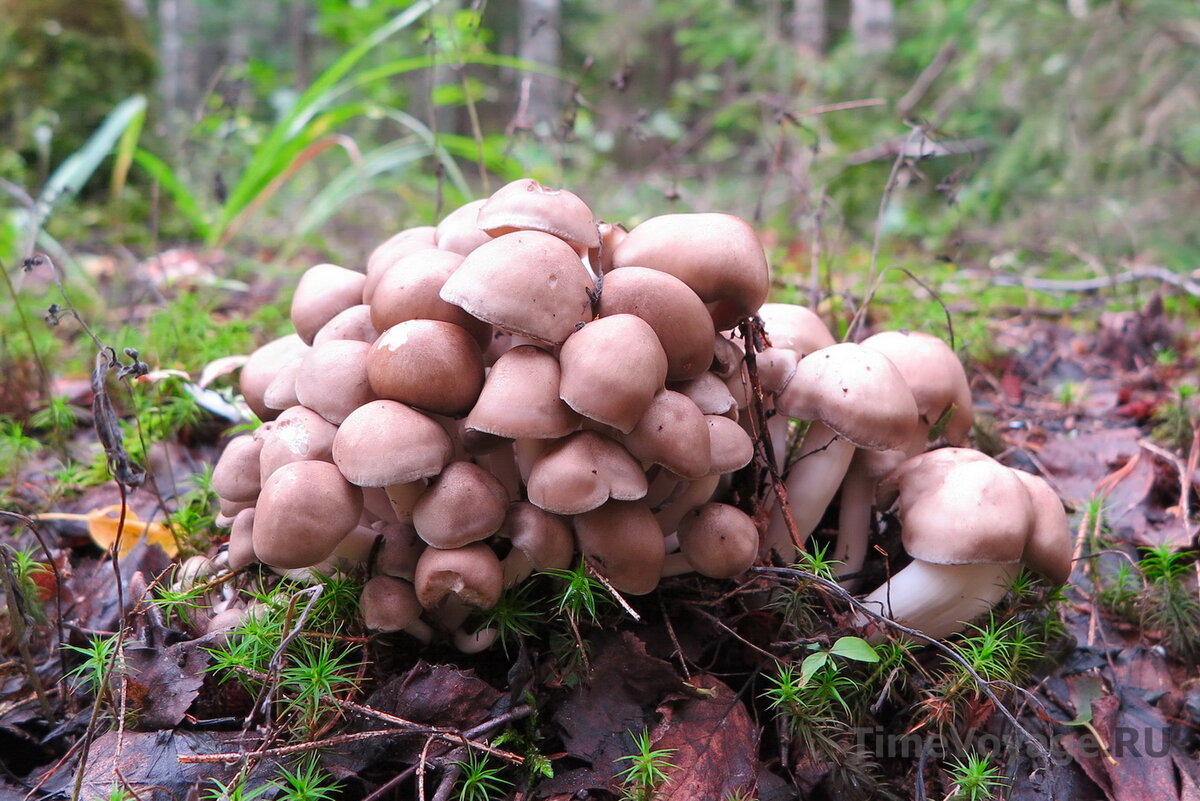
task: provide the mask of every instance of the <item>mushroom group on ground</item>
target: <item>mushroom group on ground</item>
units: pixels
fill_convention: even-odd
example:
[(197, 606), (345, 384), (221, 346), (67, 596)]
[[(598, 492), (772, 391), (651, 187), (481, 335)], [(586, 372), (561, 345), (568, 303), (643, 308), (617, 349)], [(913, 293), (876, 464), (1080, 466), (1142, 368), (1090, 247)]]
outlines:
[[(249, 357), (239, 384), (248, 407), (264, 422), (255, 432), (231, 439), (213, 472), (223, 522), (231, 526), (228, 561), (235, 570), (258, 560), (280, 571), (368, 562), (372, 575), (362, 594), (366, 625), (385, 631), (405, 630), (426, 642), (440, 629), (465, 651), (487, 647), (491, 637), (462, 629), (471, 609), (488, 607), (535, 571), (566, 568), (582, 557), (617, 591), (634, 595), (654, 591), (662, 577), (692, 572), (716, 578), (738, 577), (760, 559), (793, 560), (796, 551), (783, 515), (789, 511), (802, 538), (812, 533), (840, 488), (843, 519), (836, 552), (850, 574), (862, 567), (876, 488), (898, 486), (902, 521), (918, 513), (909, 485), (931, 482), (917, 465), (933, 432), (961, 445), (970, 424), (970, 394), (953, 351), (930, 335), (888, 334), (860, 344), (839, 344), (818, 317), (803, 307), (767, 302), (769, 271), (763, 248), (750, 224), (730, 214), (701, 213), (655, 216), (629, 230), (597, 220), (581, 197), (524, 178), (453, 211), (438, 225), (404, 230), (374, 249), (363, 272), (328, 264), (313, 266), (299, 280), (290, 313), (295, 332), (266, 344)], [(809, 422), (786, 479), (791, 509), (776, 505), (760, 534), (751, 499), (730, 497), (730, 475), (753, 461), (757, 437), (768, 431), (783, 470), (792, 419)], [(769, 347), (756, 353), (758, 386), (751, 386), (744, 343), (734, 328), (753, 316), (761, 319)], [(893, 614), (944, 634), (948, 612), (927, 624), (906, 606), (892, 605)], [(1008, 483), (1049, 509), (1058, 500), (1014, 477)], [(1027, 557), (1025, 545), (1013, 546), (996, 577)], [(892, 604), (908, 580), (901, 570), (883, 592)], [(913, 564), (940, 564), (915, 544)], [(769, 414), (763, 421), (743, 411), (757, 401)], [(917, 365), (943, 370), (936, 378), (917, 376)], [(1042, 571), (1059, 581), (1059, 567)], [(910, 357), (907, 345), (927, 349)]]

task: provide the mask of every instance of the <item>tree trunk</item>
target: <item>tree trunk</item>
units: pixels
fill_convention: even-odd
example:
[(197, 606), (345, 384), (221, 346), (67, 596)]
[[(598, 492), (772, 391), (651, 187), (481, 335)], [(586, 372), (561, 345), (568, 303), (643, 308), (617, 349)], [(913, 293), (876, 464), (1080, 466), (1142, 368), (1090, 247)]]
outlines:
[(850, 24), (856, 51), (863, 54), (882, 54), (891, 51), (895, 45), (894, 9), (892, 0), (852, 0)]
[(827, 24), (825, 0), (795, 0), (792, 23), (792, 40), (797, 49), (802, 53), (815, 56), (823, 55), (826, 47), (826, 28)]
[(158, 4), (160, 90), (166, 112), (165, 117), (169, 133), (173, 132), (177, 122), (187, 118), (196, 102), (201, 88), (199, 84), (197, 51), (198, 13), (194, 0), (161, 0)]
[[(561, 0), (519, 0), (519, 24), (518, 55), (521, 59), (558, 69), (561, 61)], [(518, 116), (516, 124), (544, 135), (552, 134), (558, 122), (561, 102), (559, 80), (539, 73), (523, 72), (520, 77)]]

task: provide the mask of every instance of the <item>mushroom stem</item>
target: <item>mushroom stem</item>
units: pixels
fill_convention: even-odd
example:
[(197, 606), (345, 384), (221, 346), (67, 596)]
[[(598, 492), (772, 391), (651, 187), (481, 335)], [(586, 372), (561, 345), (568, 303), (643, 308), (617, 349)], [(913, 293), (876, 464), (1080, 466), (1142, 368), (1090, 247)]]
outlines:
[[(801, 542), (815, 530), (843, 479), (856, 447), (820, 421), (813, 421), (799, 446), (800, 458), (788, 472), (785, 484), (792, 516)], [(777, 503), (773, 511), (766, 542), (767, 547), (776, 550), (785, 561), (791, 561), (795, 551), (781, 504)]]
[[(1004, 596), (1021, 566), (1020, 562), (943, 565), (915, 560), (885, 583), (864, 598), (862, 602), (885, 616), (936, 639), (941, 639), (962, 630), (968, 622), (992, 609)], [(876, 626), (867, 640), (877, 643), (886, 639), (882, 628)], [(862, 627), (871, 621), (859, 612), (855, 622)]]
[(838, 532), (832, 558), (839, 563), (834, 567), (843, 587), (851, 592), (857, 591), (861, 582), (860, 577), (842, 578), (858, 573), (865, 562), (874, 506), (875, 482), (869, 474), (852, 466), (846, 475), (841, 487)]

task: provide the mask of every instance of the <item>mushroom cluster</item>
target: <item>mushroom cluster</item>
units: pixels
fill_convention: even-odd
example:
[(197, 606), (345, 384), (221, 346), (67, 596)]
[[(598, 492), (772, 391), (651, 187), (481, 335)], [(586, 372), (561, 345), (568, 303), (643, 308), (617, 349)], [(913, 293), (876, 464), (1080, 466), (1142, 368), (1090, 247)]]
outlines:
[(755, 450), (730, 390), (741, 354), (724, 333), (762, 308), (770, 285), (766, 256), (752, 226), (735, 216), (716, 213), (672, 214), (651, 218), (630, 230), (598, 221), (580, 197), (524, 178), (450, 213), (439, 225), (401, 231), (373, 251), (363, 272), (323, 263), (307, 270), (297, 285), (290, 313), (295, 332), (260, 347), (242, 367), (240, 390), (263, 426), (230, 441), (214, 469), (213, 484), (230, 530), (229, 563), (234, 570), (258, 560), (280, 571), (370, 561), (374, 575), (362, 592), (366, 624), (427, 639), (440, 628), (466, 650), (487, 646), (487, 639), (460, 630), (469, 609), (494, 606), (502, 592), (538, 570), (569, 567), (581, 554), (621, 593), (648, 594), (664, 575), (694, 572), (725, 578), (746, 571), (759, 553), (758, 529), (744, 512), (720, 501), (724, 477), (749, 463)]
[[(899, 486), (901, 516), (913, 566), (867, 597), (912, 625), (947, 634), (981, 609), (964, 600), (975, 584), (1005, 577), (1034, 550), (1055, 554), (1055, 568), (1036, 568), (1060, 581), (1065, 524), (1054, 492), (1023, 479), (1008, 480), (1050, 510), (998, 552), (1002, 568), (950, 571), (962, 554), (933, 560), (909, 484), (930, 484), (933, 467), (918, 467), (932, 441), (962, 446), (971, 426), (971, 397), (962, 365), (944, 341), (925, 334), (887, 331), (856, 344), (839, 343), (816, 314), (800, 306), (767, 302), (769, 271), (762, 245), (748, 222), (720, 213), (666, 214), (629, 229), (599, 221), (579, 196), (522, 179), (453, 211), (437, 225), (404, 230), (374, 249), (363, 272), (328, 264), (313, 266), (299, 279), (290, 313), (295, 332), (260, 347), (242, 367), (240, 390), (263, 426), (230, 441), (213, 471), (213, 484), (230, 531), (228, 561), (233, 570), (258, 561), (281, 571), (370, 563), (372, 574), (361, 595), (366, 625), (430, 640), (440, 630), (466, 652), (487, 647), (495, 633), (468, 633), (462, 626), (472, 608), (488, 608), (535, 571), (565, 568), (582, 556), (620, 593), (650, 593), (663, 577), (693, 572), (716, 578), (732, 578), (772, 551), (788, 563), (840, 494), (836, 557), (852, 589), (865, 557), (877, 492)], [(760, 421), (743, 410), (761, 401), (775, 462), (786, 470), (789, 514), (777, 503), (762, 537), (752, 517), (727, 501), (730, 474), (751, 463)], [(934, 611), (895, 603), (933, 573), (955, 576)], [(756, 388), (737, 325), (751, 316), (761, 320), (768, 346), (755, 353)], [(995, 516), (994, 508), (967, 498), (949, 514)], [(795, 420), (808, 424), (799, 443), (790, 443)]]

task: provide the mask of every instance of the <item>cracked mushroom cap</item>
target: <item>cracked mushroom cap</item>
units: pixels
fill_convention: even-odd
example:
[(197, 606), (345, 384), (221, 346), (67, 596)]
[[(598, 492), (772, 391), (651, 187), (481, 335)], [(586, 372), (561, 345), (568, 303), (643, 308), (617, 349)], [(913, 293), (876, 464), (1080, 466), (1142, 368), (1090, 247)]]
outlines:
[(480, 208), (477, 219), (477, 226), (495, 238), (514, 231), (528, 230), (544, 232), (564, 240), (581, 253), (599, 246), (600, 238), (596, 222), (591, 210), (583, 200), (568, 190), (547, 188), (532, 178), (523, 178), (512, 182), (497, 190)]
[(292, 569), (316, 565), (329, 557), (341, 539), (357, 525), (363, 506), (361, 489), (347, 482), (335, 465), (320, 461), (301, 461), (282, 466), (265, 481), (256, 506), (252, 535), (254, 552), (260, 561), (275, 568)]
[(716, 330), (733, 328), (742, 318), (753, 315), (767, 299), (770, 278), (765, 253), (754, 229), (745, 221), (733, 215), (718, 213), (680, 213), (652, 217), (631, 230), (616, 248), (613, 259), (614, 270), (630, 266), (641, 266), (669, 273), (683, 281), (707, 304)]
[(552, 235), (536, 231), (523, 231), (501, 236), (482, 245), (471, 253), (443, 285), (440, 295), (446, 301), (462, 308), (473, 316), (508, 332), (556, 345), (561, 344), (582, 324), (591, 319), (593, 282), (573, 248), (564, 241)]
[(646, 321), (654, 331), (667, 357), (668, 364), (667, 381), (690, 380), (702, 374), (710, 367), (713, 357), (714, 343), (712, 321), (703, 302), (687, 284), (668, 272), (630, 265), (606, 274), (598, 309), (600, 317), (622, 314), (632, 314)]
[(748, 570), (756, 559), (759, 547), (759, 534), (753, 520), (738, 508), (723, 503), (707, 503), (684, 514), (677, 530), (680, 551), (696, 573), (713, 578), (731, 578)]
[(428, 248), (410, 254), (396, 261), (379, 280), (370, 307), (371, 318), (375, 327), (382, 332), (399, 323), (414, 319), (439, 320), (457, 325), (467, 330), (482, 348), (487, 347), (492, 338), (492, 326), (473, 317), (462, 308), (442, 299), (439, 294), (446, 281), (466, 258), (460, 254), (435, 248)]
[(561, 372), (559, 361), (552, 354), (531, 345), (520, 345), (504, 353), (489, 370), (480, 395), (465, 421), (466, 431), (476, 431), (510, 439), (556, 439), (575, 431), (580, 426), (580, 416), (559, 397)]
[(815, 351), (801, 360), (793, 377), (776, 400), (776, 409), (790, 417), (803, 420), (818, 420), (857, 447), (879, 450), (900, 449), (914, 439), (919, 421), (916, 404), (902, 375), (883, 354), (853, 343), (841, 343)]
[(261, 481), (265, 481), (276, 469), (285, 464), (298, 461), (313, 460), (332, 462), (332, 449), (337, 427), (315, 412), (303, 406), (294, 406), (284, 411), (276, 420), (269, 431), (264, 432), (261, 438), (263, 444), (259, 464)]
[(602, 506), (574, 517), (573, 522), (580, 553), (596, 562), (598, 570), (618, 591), (634, 595), (641, 595), (653, 591), (659, 582), (666, 554), (664, 534), (649, 507), (642, 501), (630, 502), (611, 500)]
[(471, 462), (457, 461), (447, 465), (433, 481), (417, 501), (413, 511), (413, 525), (420, 536), (430, 546), (438, 548), (455, 548), (486, 539), (500, 529), (508, 512), (508, 493), (498, 479), (485, 469)]
[(667, 372), (667, 357), (652, 327), (639, 317), (628, 313), (599, 318), (579, 329), (564, 342), (559, 355), (561, 368), (560, 397), (574, 410), (585, 417), (613, 427), (626, 434), (630, 433), (664, 385)]
[(578, 514), (602, 505), (610, 498), (634, 500), (644, 497), (647, 490), (647, 481), (640, 464), (620, 444), (597, 432), (584, 430), (574, 433), (552, 444), (531, 466), (527, 483), (528, 500), (548, 512), (566, 515)]
[(465, 415), (476, 402), (484, 382), (484, 369), (481, 352), (477, 343), (465, 329), (451, 323), (437, 320), (415, 319), (402, 322), (385, 330), (370, 348), (365, 361), (370, 387), (379, 397), (397, 401), (433, 413), (455, 416)]
[(435, 420), (403, 404), (388, 400), (377, 400), (361, 406), (349, 415), (337, 431), (332, 448), (333, 461), (351, 483), (364, 487), (383, 487), (409, 483), (438, 474), (452, 457), (453, 447), (448, 434)]
[(432, 226), (421, 226), (400, 231), (376, 247), (369, 256), (367, 261), (362, 299), (362, 303), (371, 304), (376, 286), (384, 273), (398, 260), (418, 250), (436, 247), (435, 236), (436, 228)]
[(310, 346), (316, 333), (337, 314), (353, 306), (361, 304), (366, 276), (362, 273), (331, 264), (318, 264), (305, 271), (297, 285), (291, 306), (291, 320), (298, 336)]
[(414, 585), (418, 600), (425, 609), (435, 609), (452, 595), (464, 605), (488, 610), (496, 605), (503, 590), (502, 570), (499, 559), (489, 546), (483, 543), (474, 543), (460, 548), (450, 549), (427, 548), (418, 559), (415, 572)]

